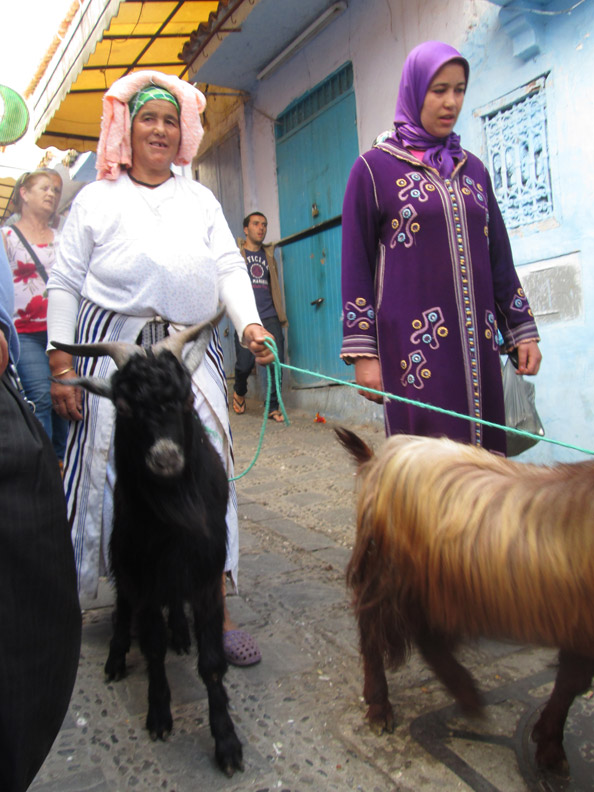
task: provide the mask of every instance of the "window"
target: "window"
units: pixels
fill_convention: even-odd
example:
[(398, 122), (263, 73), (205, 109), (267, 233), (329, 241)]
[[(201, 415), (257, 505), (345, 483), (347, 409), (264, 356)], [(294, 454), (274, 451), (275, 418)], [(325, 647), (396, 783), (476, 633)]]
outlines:
[(549, 163), (549, 152), (547, 130), (546, 77), (545, 75), (479, 111), (483, 122), (486, 141), (487, 162), (496, 196), (508, 229), (534, 224), (553, 216), (553, 201)]

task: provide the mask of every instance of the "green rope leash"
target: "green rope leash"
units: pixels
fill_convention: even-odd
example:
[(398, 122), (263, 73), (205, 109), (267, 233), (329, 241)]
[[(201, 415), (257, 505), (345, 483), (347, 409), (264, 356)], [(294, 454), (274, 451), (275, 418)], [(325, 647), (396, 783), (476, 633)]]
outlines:
[[(262, 448), (264, 436), (269, 410), (271, 394), (272, 379), (271, 366), (267, 366), (267, 390), (265, 407), (258, 445), (254, 456), (248, 467), (240, 474), (229, 479), (230, 482), (239, 480), (250, 472), (258, 458)], [(275, 360), (274, 371), (276, 390), (281, 410), (287, 425), (290, 423), (282, 400), (280, 382), (280, 364), (276, 350), (276, 344), (273, 350), (275, 354)]]
[(351, 383), (329, 376), (281, 363), (278, 357), (276, 346), (273, 340), (266, 338), (264, 343), (273, 353), (279, 403), (282, 405), (283, 414), (285, 414), (284, 406), (280, 394), (278, 369), (282, 368), (324, 379), (342, 385), (346, 385), (359, 391), (364, 391), (390, 399), (400, 401), (407, 404), (468, 421), (478, 423), (510, 433), (546, 442), (590, 455), (594, 455), (594, 451), (561, 441), (502, 425), (482, 419), (477, 418), (404, 397)]
[(286, 364), (280, 362), (275, 341), (266, 337), (264, 343), (274, 354), (274, 363), (267, 367), (267, 390), (265, 407), (258, 445), (252, 461), (243, 473), (229, 479), (230, 482), (239, 480), (249, 473), (254, 466), (262, 449), (271, 396), (272, 376), (275, 376), (276, 391), (281, 411), (287, 426), (290, 422), (282, 398), (280, 380), (280, 372), (281, 368), (316, 377), (338, 384), (354, 388), (358, 391), (364, 391), (424, 409), (430, 410), (453, 417), (472, 422), (478, 423), (510, 433), (546, 442), (590, 455), (594, 455), (594, 451), (564, 442), (502, 425), (482, 419), (476, 418), (415, 400), (351, 383), (343, 380)]

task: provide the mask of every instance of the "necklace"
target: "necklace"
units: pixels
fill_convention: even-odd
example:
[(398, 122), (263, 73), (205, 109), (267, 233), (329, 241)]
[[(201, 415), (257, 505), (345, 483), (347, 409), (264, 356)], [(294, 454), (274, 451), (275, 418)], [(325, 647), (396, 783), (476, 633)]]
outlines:
[(151, 184), (140, 180), (136, 178), (132, 175), (130, 171), (127, 171), (128, 175), (131, 180), (135, 183), (139, 185), (147, 187), (147, 188), (154, 189), (160, 186), (173, 177), (173, 173), (170, 171), (166, 179), (161, 182), (157, 184)]

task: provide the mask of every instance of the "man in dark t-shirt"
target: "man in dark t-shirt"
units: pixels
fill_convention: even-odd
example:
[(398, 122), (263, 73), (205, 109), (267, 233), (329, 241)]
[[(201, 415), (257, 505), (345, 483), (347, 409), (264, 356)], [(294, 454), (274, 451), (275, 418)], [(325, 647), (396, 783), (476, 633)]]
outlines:
[[(267, 230), (267, 218), (258, 211), (250, 213), (244, 220), (243, 225), (245, 239), (239, 241), (240, 250), (245, 260), (252, 284), (258, 310), (263, 325), (274, 337), (277, 347), (280, 362), (284, 362), (284, 341), (282, 328), (288, 324), (284, 309), (273, 245), (263, 245)], [(235, 333), (236, 360), (233, 399), (233, 409), (236, 414), (243, 414), (246, 409), (245, 396), (247, 392), (247, 381), (256, 361), (251, 352), (240, 344), (237, 333)], [(285, 421), (279, 406), (275, 382), (273, 377), (268, 417), (277, 422)]]

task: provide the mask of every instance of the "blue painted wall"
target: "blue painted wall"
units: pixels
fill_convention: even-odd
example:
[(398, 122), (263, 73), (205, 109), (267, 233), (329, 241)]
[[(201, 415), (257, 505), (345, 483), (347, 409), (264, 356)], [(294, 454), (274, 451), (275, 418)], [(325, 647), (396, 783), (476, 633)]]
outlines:
[[(461, 50), (472, 66), (464, 110), (456, 130), (461, 134), (463, 146), (484, 156), (481, 122), (472, 112), (548, 71), (547, 90), (550, 161), (556, 220), (555, 227), (510, 234), (514, 255), (521, 278), (523, 265), (579, 252), (583, 307), (576, 319), (540, 325), (543, 365), (536, 379), (537, 405), (548, 436), (594, 450), (594, 94), (594, 0), (587, 0), (572, 13), (552, 16), (529, 15), (540, 52), (526, 61), (513, 54), (514, 40), (501, 23), (500, 9), (495, 5), (486, 5), (477, 23), (469, 32)], [(544, 462), (579, 459), (581, 455), (550, 444), (542, 443), (521, 456), (522, 460)], [(572, 4), (553, 2), (546, 7), (552, 11)]]

